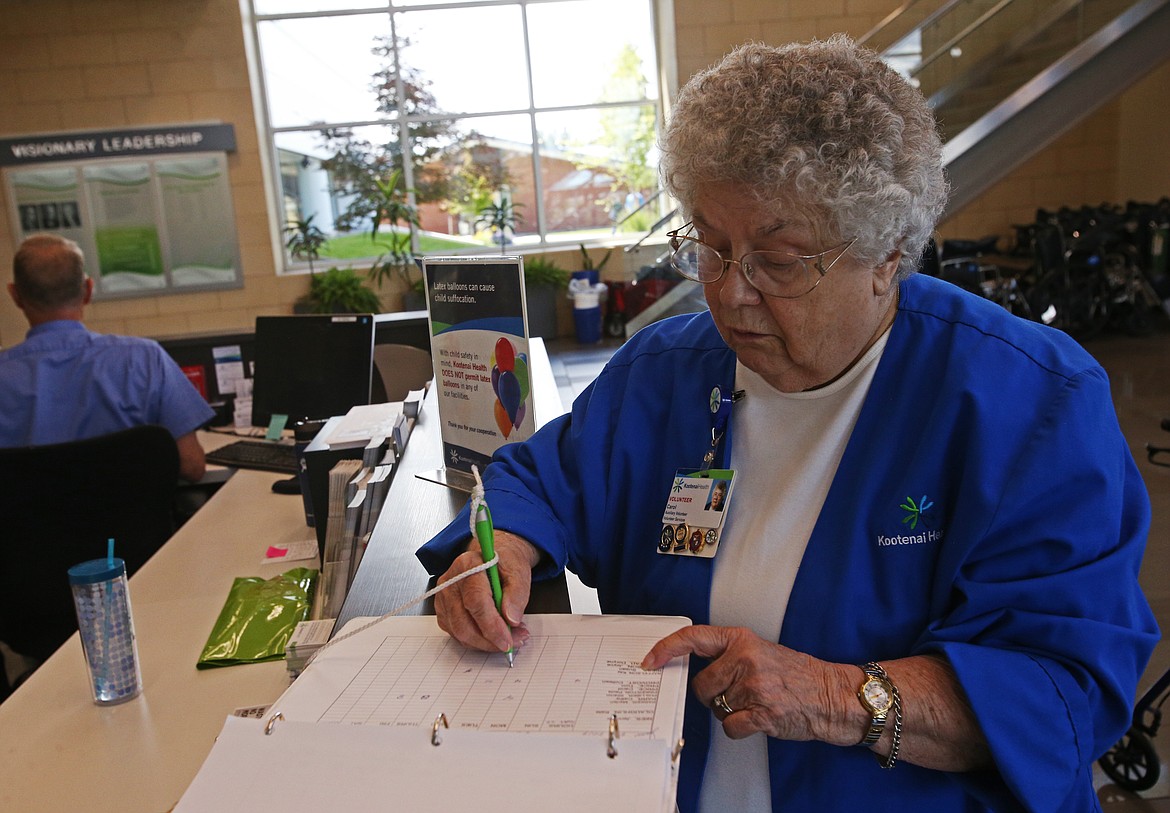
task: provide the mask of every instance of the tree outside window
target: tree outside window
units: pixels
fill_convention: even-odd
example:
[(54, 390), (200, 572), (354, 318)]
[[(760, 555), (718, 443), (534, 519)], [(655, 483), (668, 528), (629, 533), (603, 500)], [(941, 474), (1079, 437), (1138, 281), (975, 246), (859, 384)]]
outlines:
[[(378, 242), (399, 246), (404, 227), (411, 254), (477, 252), (498, 247), (479, 214), (505, 191), (523, 215), (511, 237), (517, 247), (562, 242), (573, 244), (620, 229), (639, 229), (659, 214), (655, 207), (630, 215), (658, 191), (655, 145), (659, 93), (646, 68), (655, 64), (649, 0), (565, 0), (536, 3), (458, 2), (366, 11), (329, 0), (330, 10), (304, 0), (253, 0), (273, 138), (280, 165), (282, 210), (290, 224), (310, 218), (327, 236), (319, 257), (368, 261), (379, 256)], [(404, 202), (415, 208), (417, 222), (370, 222), (393, 177)]]

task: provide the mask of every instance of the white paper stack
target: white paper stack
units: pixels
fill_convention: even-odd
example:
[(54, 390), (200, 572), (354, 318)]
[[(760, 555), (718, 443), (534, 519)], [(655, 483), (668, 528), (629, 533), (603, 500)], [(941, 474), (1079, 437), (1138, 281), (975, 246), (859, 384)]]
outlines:
[(421, 412), (427, 389), (410, 390), (403, 403), (403, 411), (406, 416), (413, 420), (417, 420)]
[(344, 459), (337, 462), (331, 470), (329, 476), (328, 509), (324, 555), (318, 586), (320, 597), (320, 612), (313, 617), (335, 617), (343, 602), (348, 587), (352, 549), (352, 538), (346, 535), (346, 521), (347, 509), (354, 496), (349, 487), (351, 483), (362, 470), (362, 461), (353, 459)]
[(335, 623), (335, 619), (310, 620), (298, 623), (286, 646), (286, 666), (291, 678), (296, 679), (316, 652), (327, 643)]
[(398, 420), (403, 414), (403, 402), (387, 402), (379, 404), (359, 405), (352, 407), (325, 439), (326, 444), (333, 449), (368, 445), (372, 439), (390, 437)]
[(241, 377), (235, 380), (235, 396), (233, 418), (234, 425), (238, 429), (250, 428), (252, 424), (252, 402), (253, 380)]

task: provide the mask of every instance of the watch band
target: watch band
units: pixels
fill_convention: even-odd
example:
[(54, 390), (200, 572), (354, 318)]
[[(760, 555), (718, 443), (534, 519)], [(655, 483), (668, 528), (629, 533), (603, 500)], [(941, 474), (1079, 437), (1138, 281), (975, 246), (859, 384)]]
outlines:
[[(892, 706), (896, 691), (883, 667), (874, 661), (860, 667), (865, 674), (865, 679), (858, 691), (858, 696), (863, 705), (872, 715), (870, 724), (859, 744), (868, 747), (876, 743), (881, 737), (884, 731), (889, 713), (893, 708)], [(883, 709), (877, 709), (866, 695), (867, 688), (871, 682), (883, 683), (883, 687), (890, 695), (891, 705)]]

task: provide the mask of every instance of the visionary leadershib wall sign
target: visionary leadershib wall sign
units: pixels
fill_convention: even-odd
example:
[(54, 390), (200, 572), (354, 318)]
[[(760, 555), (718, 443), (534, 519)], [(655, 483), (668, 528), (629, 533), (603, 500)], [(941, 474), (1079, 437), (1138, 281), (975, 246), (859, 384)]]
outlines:
[(243, 287), (226, 154), (235, 149), (234, 129), (228, 123), (26, 136), (0, 139), (0, 159), (17, 241), (37, 232), (54, 232), (77, 242), (86, 254), (88, 272), (94, 279), (98, 299)]
[[(432, 338), (432, 349), (446, 471), (469, 473), (473, 464), (482, 470), (500, 445), (529, 438), (536, 429), (528, 369), (528, 342), (522, 264), (520, 257), (436, 257), (423, 260)], [(452, 486), (459, 478), (444, 478)]]

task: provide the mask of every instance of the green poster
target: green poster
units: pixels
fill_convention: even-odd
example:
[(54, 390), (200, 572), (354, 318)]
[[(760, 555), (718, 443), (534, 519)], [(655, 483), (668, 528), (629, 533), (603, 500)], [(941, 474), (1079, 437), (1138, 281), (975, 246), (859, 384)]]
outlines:
[(104, 292), (117, 292), (167, 287), (155, 197), (152, 185), (152, 170), (150, 164), (134, 162), (103, 165), (88, 165), (83, 168), (84, 184), (93, 213), (95, 245), (97, 252), (100, 289)]
[(236, 241), (230, 189), (225, 155), (212, 155), (154, 162), (155, 174), (161, 195), (163, 216), (169, 252), (172, 286), (179, 287), (234, 282), (237, 277)]
[(137, 227), (117, 227), (97, 228), (95, 236), (100, 268), (103, 276), (120, 273), (127, 273), (161, 277), (164, 273), (162, 254), (157, 229), (152, 226)]

